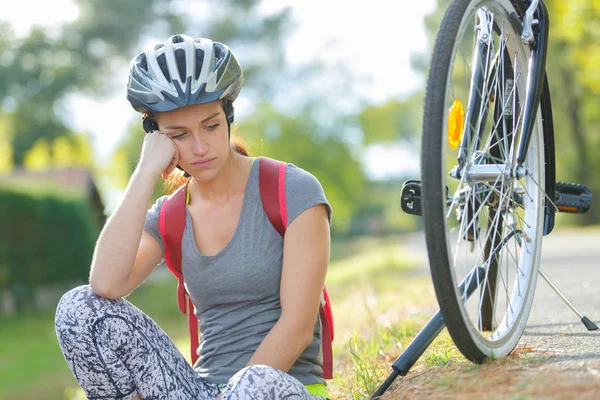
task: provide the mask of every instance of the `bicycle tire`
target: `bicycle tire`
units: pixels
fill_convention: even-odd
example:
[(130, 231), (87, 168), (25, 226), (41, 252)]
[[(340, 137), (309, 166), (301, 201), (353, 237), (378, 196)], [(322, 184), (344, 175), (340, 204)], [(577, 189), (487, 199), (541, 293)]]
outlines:
[[(523, 169), (515, 170), (511, 178), (519, 135), (520, 118), (525, 95), (529, 49), (524, 46), (520, 37), (522, 10), (517, 10), (511, 0), (453, 0), (447, 10), (436, 38), (427, 85), (423, 120), (422, 155), (423, 213), (427, 247), (433, 284), (445, 324), (456, 346), (466, 358), (474, 362), (506, 356), (515, 348), (525, 328), (535, 293), (543, 233), (544, 186), (544, 138), (541, 114), (539, 109)], [(454, 113), (452, 104), (457, 100), (469, 104), (471, 93), (479, 93), (484, 106), (466, 110), (467, 122), (474, 115), (478, 125), (464, 124), (462, 134), (468, 136), (461, 177), (451, 178), (449, 174), (458, 163), (459, 153), (447, 144), (449, 115)], [(477, 265), (486, 267), (486, 274), (477, 291), (467, 300), (458, 290), (458, 283)], [(474, 79), (477, 63), (476, 58), (464, 56), (466, 51), (480, 49), (473, 40), (484, 40), (481, 34), (486, 28), (490, 36), (486, 46), (496, 58), (486, 55), (488, 62), (482, 64), (481, 77)], [(489, 181), (469, 181), (469, 171), (481, 166), (507, 165), (501, 176)], [(462, 66), (464, 73), (455, 65), (463, 60), (473, 61), (473, 71), (467, 73), (469, 63)], [(463, 251), (462, 244), (466, 250), (465, 260), (459, 259)], [(506, 72), (506, 64), (512, 67), (513, 73)], [(458, 222), (453, 222), (451, 216), (456, 214)], [(460, 82), (468, 75), (470, 81)], [(478, 18), (482, 24), (476, 29)], [(509, 119), (513, 127), (506, 127)], [(484, 296), (488, 304), (483, 306)]]

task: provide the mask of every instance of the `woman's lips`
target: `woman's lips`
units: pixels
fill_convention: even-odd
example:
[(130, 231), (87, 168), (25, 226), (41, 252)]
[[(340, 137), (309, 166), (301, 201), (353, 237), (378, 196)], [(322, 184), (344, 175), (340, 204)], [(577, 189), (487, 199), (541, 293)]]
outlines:
[(199, 167), (204, 167), (209, 165), (217, 158), (212, 158), (210, 159), (204, 160), (200, 160), (192, 163), (192, 165)]

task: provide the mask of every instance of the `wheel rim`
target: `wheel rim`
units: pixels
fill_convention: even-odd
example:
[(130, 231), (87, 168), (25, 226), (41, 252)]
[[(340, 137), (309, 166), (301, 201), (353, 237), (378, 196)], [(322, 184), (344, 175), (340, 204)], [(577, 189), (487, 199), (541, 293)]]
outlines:
[[(509, 18), (511, 7), (509, 1), (481, 1), (470, 5), (464, 15), (456, 40), (447, 79), (442, 130), (442, 188), (448, 187), (448, 201), (442, 198), (444, 213), (444, 235), (447, 252), (448, 269), (455, 288), (477, 266), (484, 266), (486, 274), (475, 293), (468, 299), (456, 289), (455, 294), (462, 318), (471, 340), (485, 356), (503, 357), (513, 349), (524, 328), (531, 304), (535, 287), (542, 235), (543, 194), (539, 182), (544, 183), (543, 154), (543, 142), (539, 112), (523, 169), (517, 170), (515, 160), (527, 79), (527, 52)], [(476, 111), (466, 107), (465, 117), (474, 112), (477, 116), (472, 126), (472, 137), (477, 138), (466, 148), (464, 165), (459, 176), (449, 177), (450, 171), (457, 166), (458, 150), (451, 149), (448, 142), (451, 131), (448, 126), (455, 115), (453, 105), (458, 101), (469, 106), (469, 91), (474, 65), (468, 63), (474, 50), (474, 40), (486, 40), (489, 48), (481, 69), (484, 76), (480, 106)], [(475, 179), (470, 175), (490, 165), (504, 165), (504, 172), (489, 180), (481, 180), (481, 175)], [(480, 34), (488, 30), (490, 34), (487, 39)]]

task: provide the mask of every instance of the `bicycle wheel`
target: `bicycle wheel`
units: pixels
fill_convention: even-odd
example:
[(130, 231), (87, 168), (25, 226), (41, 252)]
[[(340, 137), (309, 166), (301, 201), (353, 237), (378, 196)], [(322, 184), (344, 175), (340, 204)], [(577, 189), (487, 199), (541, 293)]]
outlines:
[[(522, 43), (519, 13), (510, 0), (454, 0), (447, 11), (437, 36), (428, 79), (423, 124), (422, 157), (423, 212), (427, 246), (433, 282), (444, 321), (455, 344), (465, 357), (474, 362), (480, 362), (489, 357), (503, 357), (514, 349), (525, 327), (535, 292), (543, 232), (544, 182), (544, 139), (541, 115), (538, 111), (525, 162), (518, 166), (515, 160), (521, 131), (528, 75), (529, 48)], [(469, 297), (458, 289), (459, 283), (468, 277), (477, 280), (477, 290)], [(483, 276), (468, 274), (479, 266), (485, 269)]]

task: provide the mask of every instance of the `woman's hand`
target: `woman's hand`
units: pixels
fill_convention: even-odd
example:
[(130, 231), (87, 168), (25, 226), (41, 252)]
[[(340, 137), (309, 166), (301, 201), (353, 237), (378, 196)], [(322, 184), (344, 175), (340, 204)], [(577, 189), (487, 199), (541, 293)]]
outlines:
[(140, 167), (147, 169), (156, 175), (160, 174), (165, 181), (168, 176), (176, 167), (178, 162), (179, 156), (177, 148), (174, 142), (166, 135), (157, 130), (145, 135), (140, 162)]

